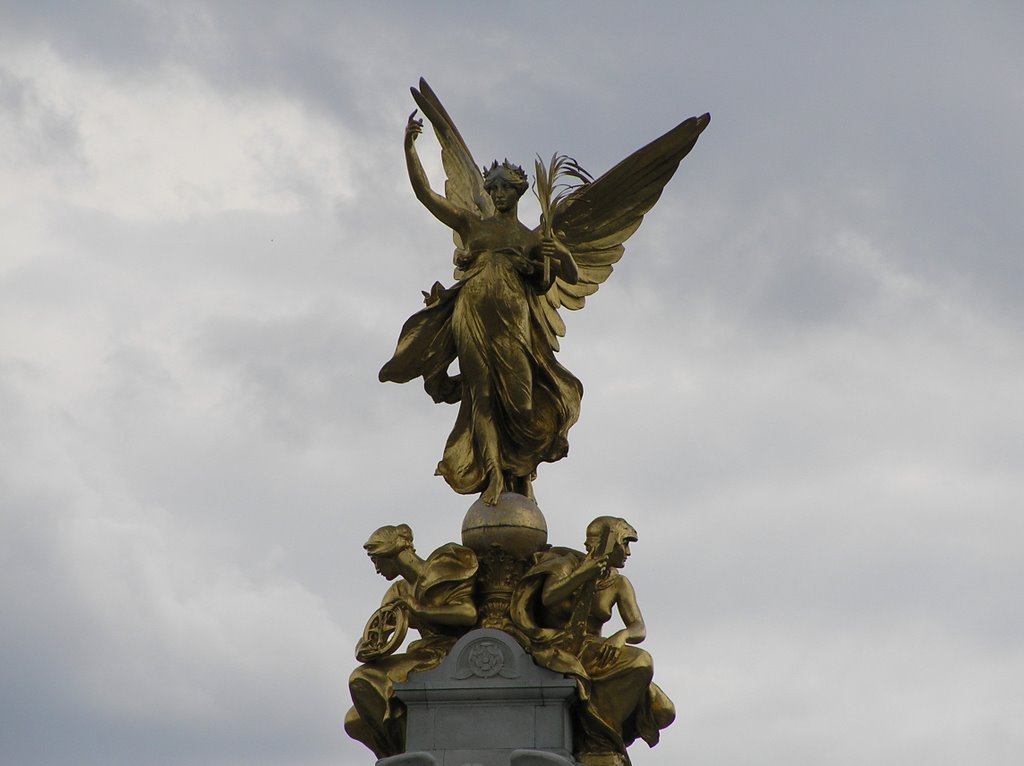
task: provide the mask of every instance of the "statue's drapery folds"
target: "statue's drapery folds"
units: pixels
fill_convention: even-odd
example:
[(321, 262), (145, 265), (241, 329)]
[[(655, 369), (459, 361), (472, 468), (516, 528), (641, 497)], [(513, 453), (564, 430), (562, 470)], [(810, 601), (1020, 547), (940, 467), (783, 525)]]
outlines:
[[(381, 371), (381, 380), (405, 382), (422, 375), (427, 390), (438, 401), (461, 399), (458, 415), (436, 471), (458, 492), (468, 494), (481, 491), (487, 486), (489, 457), (481, 442), (481, 434), (492, 428), (497, 437), (496, 452), (502, 471), (516, 477), (534, 476), (539, 462), (554, 462), (564, 457), (568, 449), (567, 433), (578, 418), (583, 385), (555, 357), (539, 326), (538, 296), (525, 257), (513, 250), (474, 252), (463, 277), (452, 289), (441, 291), (434, 302), (411, 317), (403, 327), (395, 355)], [(457, 357), (461, 373), (457, 378), (446, 373)]]

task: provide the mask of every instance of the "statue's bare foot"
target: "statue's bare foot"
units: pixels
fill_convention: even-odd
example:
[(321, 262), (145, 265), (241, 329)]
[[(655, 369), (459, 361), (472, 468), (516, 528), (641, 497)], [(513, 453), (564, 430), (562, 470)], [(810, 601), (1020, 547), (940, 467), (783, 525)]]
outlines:
[(489, 484), (483, 492), (481, 498), (485, 504), (492, 506), (496, 505), (501, 495), (505, 491), (504, 480), (500, 471), (490, 472), (490, 477)]

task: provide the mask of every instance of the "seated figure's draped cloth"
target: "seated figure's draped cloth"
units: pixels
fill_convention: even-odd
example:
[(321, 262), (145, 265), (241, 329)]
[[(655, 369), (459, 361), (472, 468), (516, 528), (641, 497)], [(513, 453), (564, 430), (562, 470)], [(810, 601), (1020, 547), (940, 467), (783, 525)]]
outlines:
[[(394, 356), (380, 371), (380, 380), (403, 383), (422, 375), (426, 391), (437, 401), (462, 402), (437, 471), (455, 491), (466, 495), (482, 490), (487, 484), (487, 468), (476, 435), (492, 424), (498, 434), (500, 469), (511, 476), (532, 477), (539, 462), (554, 462), (568, 454), (567, 432), (579, 417), (582, 386), (578, 379), (558, 363), (543, 327), (538, 301), (546, 299), (537, 292), (544, 288), (536, 265), (515, 248), (474, 252), (463, 266), (462, 278), (449, 290), (436, 284), (425, 307), (404, 324)], [(448, 368), (457, 357), (461, 374), (449, 377)]]
[[(410, 626), (420, 631), (420, 638), (409, 645), (405, 653), (388, 656), (361, 665), (350, 675), (349, 686), (354, 705), (346, 714), (345, 727), (350, 736), (364, 743), (380, 758), (404, 752), (405, 738), (403, 715), (404, 707), (393, 695), (393, 684), (406, 681), (410, 673), (428, 670), (440, 664), (460, 637), (472, 628), (422, 622), (410, 615)], [(424, 572), (414, 586), (403, 580), (395, 582), (384, 597), (384, 605), (403, 597), (428, 607), (454, 606), (473, 603), (473, 585), (478, 566), (475, 554), (465, 546), (449, 543), (439, 548), (426, 559)]]
[[(567, 548), (555, 548), (541, 558), (522, 578), (513, 597), (510, 612), (513, 623), (529, 638), (533, 659), (539, 665), (576, 678), (579, 698), (575, 717), (574, 752), (618, 752), (627, 756), (626, 747), (639, 738), (652, 747), (659, 741), (661, 729), (669, 725), (675, 717), (674, 705), (665, 693), (653, 682), (653, 663), (649, 653), (637, 647), (625, 644), (614, 659), (606, 661), (601, 659), (601, 650), (606, 640), (597, 633), (587, 633), (579, 653), (572, 652), (569, 647), (570, 638), (566, 630), (573, 599), (551, 608), (543, 607), (541, 595), (547, 577), (566, 577), (581, 563), (584, 554)], [(594, 613), (589, 621), (593, 625), (607, 621), (611, 615)]]

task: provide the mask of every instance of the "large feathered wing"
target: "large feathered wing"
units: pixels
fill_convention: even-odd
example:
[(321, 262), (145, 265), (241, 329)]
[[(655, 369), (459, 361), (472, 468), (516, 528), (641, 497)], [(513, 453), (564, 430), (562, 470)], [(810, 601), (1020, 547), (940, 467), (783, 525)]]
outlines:
[(625, 250), (623, 244), (638, 228), (644, 216), (660, 198), (662, 191), (711, 119), (709, 113), (687, 120), (632, 154), (596, 180), (579, 187), (556, 207), (552, 216), (553, 233), (572, 253), (579, 271), (578, 283), (570, 284), (557, 277), (539, 304), (547, 321), (546, 334), (557, 350), (557, 336), (564, 336), (565, 326), (556, 310), (562, 306), (574, 310), (583, 308), (586, 295), (592, 295), (608, 277)]
[[(431, 124), (441, 148), (442, 164), (446, 174), (445, 195), (453, 204), (482, 218), (492, 216), (495, 212), (492, 200), (484, 188), (483, 177), (464, 140), (438, 98), (425, 80), (421, 77), (418, 88), (410, 88), (414, 100)], [(457, 247), (456, 256), (463, 245), (458, 233), (454, 231), (454, 241)], [(456, 278), (460, 275), (457, 269)]]

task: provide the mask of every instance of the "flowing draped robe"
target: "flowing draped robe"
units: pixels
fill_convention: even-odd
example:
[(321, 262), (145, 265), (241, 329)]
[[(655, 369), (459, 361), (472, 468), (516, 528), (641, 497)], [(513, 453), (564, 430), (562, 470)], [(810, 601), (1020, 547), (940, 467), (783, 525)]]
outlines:
[[(422, 375), (426, 391), (437, 401), (461, 404), (437, 471), (455, 491), (468, 495), (486, 487), (488, 468), (481, 445), (481, 432), (492, 423), (498, 438), (498, 469), (516, 477), (531, 477), (540, 462), (554, 462), (568, 454), (567, 431), (578, 419), (583, 386), (578, 379), (558, 363), (543, 327), (539, 302), (546, 287), (536, 265), (517, 247), (473, 252), (463, 266), (463, 276), (450, 290), (435, 284), (425, 307), (404, 324), (393, 358), (380, 370), (380, 380), (403, 383)], [(457, 357), (461, 374), (449, 377), (448, 368)]]

